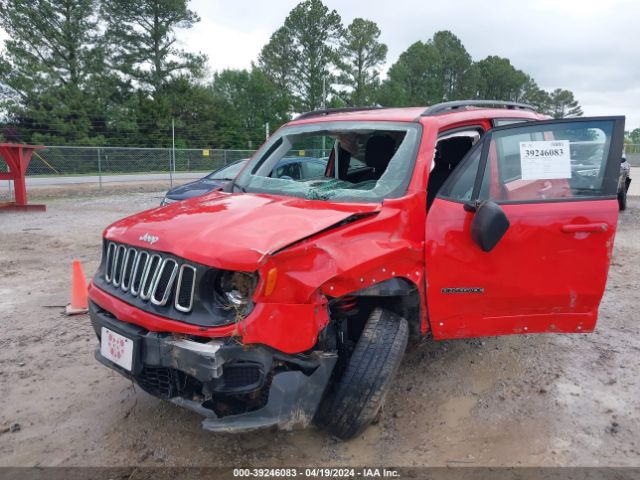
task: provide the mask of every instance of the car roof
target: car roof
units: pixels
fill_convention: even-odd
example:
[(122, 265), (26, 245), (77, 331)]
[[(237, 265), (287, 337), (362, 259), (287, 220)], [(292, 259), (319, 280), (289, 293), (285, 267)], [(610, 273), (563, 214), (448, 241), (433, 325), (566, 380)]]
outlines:
[(532, 120), (543, 120), (549, 117), (530, 110), (501, 108), (481, 108), (469, 106), (428, 116), (422, 116), (428, 107), (383, 108), (330, 112), (306, 117), (291, 121), (286, 125), (297, 125), (339, 121), (380, 121), (403, 122), (419, 122), (423, 123), (432, 122), (442, 126), (469, 121), (500, 118), (501, 119), (520, 118)]

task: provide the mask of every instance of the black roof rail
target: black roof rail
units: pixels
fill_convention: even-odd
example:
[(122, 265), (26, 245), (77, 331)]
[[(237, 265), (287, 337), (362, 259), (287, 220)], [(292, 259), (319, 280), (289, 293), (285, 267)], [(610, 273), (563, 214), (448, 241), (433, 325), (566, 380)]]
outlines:
[(331, 108), (325, 109), (321, 109), (302, 113), (293, 120), (299, 120), (319, 116), (323, 116), (332, 114), (337, 113), (344, 113), (362, 111), (382, 109), (386, 107), (375, 105), (377, 106), (354, 107)]
[(537, 110), (534, 106), (522, 103), (508, 101), (492, 100), (459, 100), (435, 104), (427, 108), (420, 116), (432, 116), (444, 112), (458, 109), (466, 107), (498, 107), (515, 110), (528, 110), (533, 111)]

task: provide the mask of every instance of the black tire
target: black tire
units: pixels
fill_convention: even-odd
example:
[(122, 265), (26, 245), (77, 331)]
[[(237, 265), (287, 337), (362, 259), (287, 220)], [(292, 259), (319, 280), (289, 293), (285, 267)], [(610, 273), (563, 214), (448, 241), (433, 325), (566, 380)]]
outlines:
[(618, 196), (619, 210), (622, 211), (626, 210), (627, 206), (627, 192), (625, 187), (624, 187), (618, 192)]
[(381, 408), (394, 376), (400, 364), (408, 342), (409, 330), (407, 320), (385, 309), (377, 308), (370, 315), (342, 376), (334, 392), (324, 399), (319, 414), (318, 423), (338, 438), (345, 439), (353, 438), (361, 432), (375, 419)]

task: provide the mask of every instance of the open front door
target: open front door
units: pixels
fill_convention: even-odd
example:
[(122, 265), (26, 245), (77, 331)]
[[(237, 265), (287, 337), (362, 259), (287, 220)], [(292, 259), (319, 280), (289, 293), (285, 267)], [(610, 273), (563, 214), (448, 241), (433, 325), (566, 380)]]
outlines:
[(543, 121), (491, 129), (461, 163), (444, 184), (428, 212), (426, 230), (427, 294), (431, 327), (435, 338), (452, 338), (519, 333), (550, 332), (589, 332), (595, 327), (598, 308), (605, 286), (618, 216), (616, 190), (623, 144), (624, 117), (600, 117)]

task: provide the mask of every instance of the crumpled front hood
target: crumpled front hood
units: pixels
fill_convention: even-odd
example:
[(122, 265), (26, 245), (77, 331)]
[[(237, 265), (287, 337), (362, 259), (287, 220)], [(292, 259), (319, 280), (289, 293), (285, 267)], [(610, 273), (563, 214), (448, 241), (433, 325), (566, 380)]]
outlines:
[(256, 270), (265, 256), (301, 239), (308, 237), (343, 221), (356, 214), (373, 212), (379, 209), (379, 204), (340, 204), (322, 201), (254, 194), (230, 194), (214, 192), (207, 195), (139, 213), (116, 222), (106, 229), (105, 235), (107, 239), (154, 250), (168, 252), (195, 262), (220, 268), (248, 271)]

